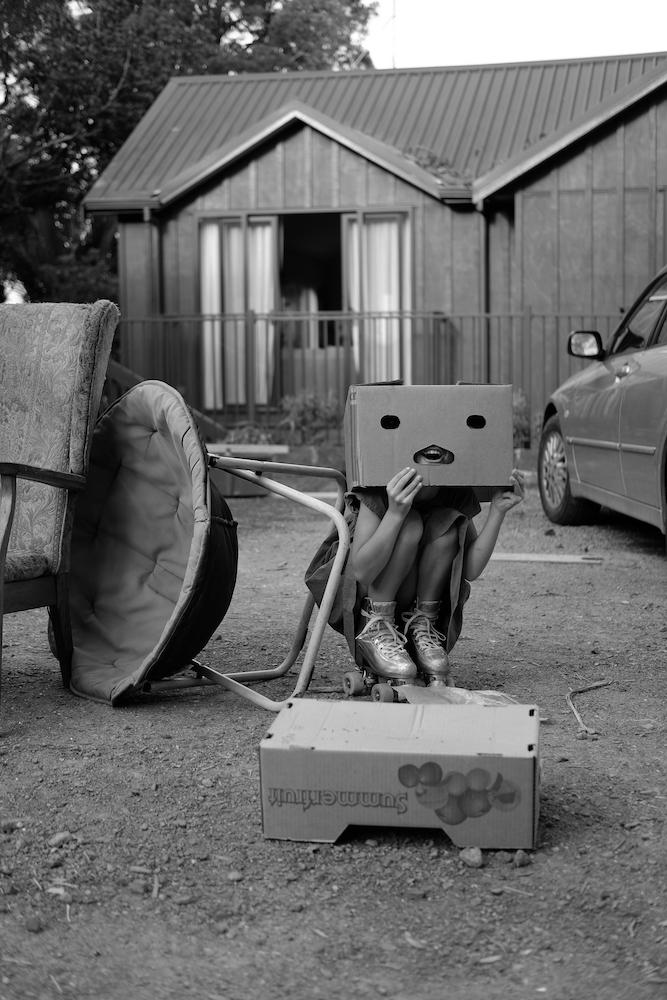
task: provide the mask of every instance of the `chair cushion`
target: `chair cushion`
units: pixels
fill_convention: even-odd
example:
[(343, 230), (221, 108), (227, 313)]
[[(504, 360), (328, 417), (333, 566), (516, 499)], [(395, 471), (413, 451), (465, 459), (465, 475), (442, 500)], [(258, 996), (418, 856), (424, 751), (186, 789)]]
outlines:
[(35, 579), (46, 575), (49, 567), (43, 551), (32, 551), (30, 552), (23, 552), (17, 557), (10, 552), (6, 558), (4, 579), (5, 583)]
[[(92, 432), (100, 402), (109, 354), (119, 314), (116, 305), (102, 300), (93, 304), (56, 303), (0, 305), (0, 454), (7, 461), (78, 474), (85, 473)], [(15, 568), (25, 559), (27, 566), (20, 569), (21, 578), (32, 573), (30, 567), (35, 553), (42, 553), (48, 572), (55, 573), (60, 567), (62, 541), (67, 535), (67, 493), (34, 481), (18, 480), (15, 516), (9, 543), (9, 557)]]
[(236, 581), (237, 555), (236, 524), (226, 503), (209, 479), (207, 459), (194, 421), (182, 397), (171, 387), (155, 380), (140, 383), (115, 402), (98, 421), (93, 440), (87, 486), (77, 503), (71, 553), (71, 602), (74, 643), (71, 688), (76, 694), (116, 704), (151, 680), (159, 680), (182, 669), (202, 649), (227, 611)]

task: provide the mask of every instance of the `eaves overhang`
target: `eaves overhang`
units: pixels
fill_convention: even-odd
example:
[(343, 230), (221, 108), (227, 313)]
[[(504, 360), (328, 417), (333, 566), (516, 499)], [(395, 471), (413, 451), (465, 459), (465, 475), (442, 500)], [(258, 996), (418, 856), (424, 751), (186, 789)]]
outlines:
[(612, 120), (641, 100), (652, 95), (667, 82), (667, 68), (661, 67), (639, 79), (568, 126), (531, 146), (525, 151), (498, 165), (472, 182), (472, 199), (476, 207), (481, 210), (486, 199), (514, 183), (528, 173), (564, 151), (578, 141), (584, 138), (596, 129)]
[(85, 211), (97, 214), (111, 214), (115, 215), (124, 214), (143, 214), (159, 208), (159, 202), (157, 198), (146, 193), (142, 192), (130, 196), (125, 193), (121, 195), (112, 195), (105, 197), (102, 190), (95, 185), (90, 194), (84, 198), (84, 205)]

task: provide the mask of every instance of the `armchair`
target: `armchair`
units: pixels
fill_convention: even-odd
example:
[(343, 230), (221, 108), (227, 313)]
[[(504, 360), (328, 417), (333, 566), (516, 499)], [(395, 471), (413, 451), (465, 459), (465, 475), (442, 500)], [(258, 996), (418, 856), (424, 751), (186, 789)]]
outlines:
[(2, 626), (4, 614), (47, 606), (51, 625), (52, 647), (59, 662), (64, 685), (69, 685), (72, 651), (68, 585), (70, 543), (75, 499), (85, 483), (91, 443), (119, 312), (114, 304), (103, 299), (92, 304), (0, 304), (0, 676), (2, 668)]

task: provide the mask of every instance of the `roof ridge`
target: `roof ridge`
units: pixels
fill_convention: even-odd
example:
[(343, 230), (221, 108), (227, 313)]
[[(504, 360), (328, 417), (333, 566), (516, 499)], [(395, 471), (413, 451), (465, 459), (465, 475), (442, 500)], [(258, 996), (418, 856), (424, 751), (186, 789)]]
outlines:
[(651, 52), (621, 53), (608, 55), (556, 58), (533, 60), (515, 60), (483, 63), (437, 65), (427, 66), (384, 68), (308, 70), (249, 72), (250, 73), (174, 75), (168, 79), (179, 83), (209, 81), (216, 79), (236, 84), (251, 80), (271, 79), (277, 82), (297, 78), (348, 77), (353, 76), (366, 78), (377, 75), (390, 75), (440, 73), (522, 67), (541, 67), (610, 62), (632, 59), (642, 59), (667, 58), (667, 50), (659, 50)]

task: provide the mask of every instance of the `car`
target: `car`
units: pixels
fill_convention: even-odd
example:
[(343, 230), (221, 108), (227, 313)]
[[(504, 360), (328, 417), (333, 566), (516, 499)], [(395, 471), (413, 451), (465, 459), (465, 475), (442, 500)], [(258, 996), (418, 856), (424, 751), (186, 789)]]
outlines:
[(544, 411), (537, 461), (537, 477), (542, 506), (547, 517), (556, 524), (564, 525), (588, 522), (602, 506), (667, 531), (667, 267), (660, 270), (626, 314), (605, 345), (598, 331), (575, 330), (568, 338), (568, 354), (592, 362), (560, 385), (551, 395)]

